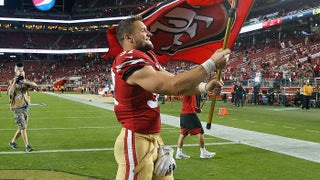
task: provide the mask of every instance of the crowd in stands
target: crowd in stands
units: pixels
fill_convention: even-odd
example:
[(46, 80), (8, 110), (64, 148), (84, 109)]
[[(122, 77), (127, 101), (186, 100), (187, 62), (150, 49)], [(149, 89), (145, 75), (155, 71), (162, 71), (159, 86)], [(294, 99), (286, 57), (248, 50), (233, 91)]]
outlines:
[(278, 82), (278, 84), (283, 84), (290, 87), (293, 84), (297, 85), (301, 79), (312, 79), (319, 76), (320, 62), (320, 34), (312, 34), (314, 35), (297, 36), (285, 35), (280, 39), (271, 39), (254, 45), (250, 44), (242, 44), (235, 46), (233, 54), (223, 76), (224, 80), (243, 81), (250, 79), (254, 79), (262, 81), (274, 80)]
[[(249, 80), (254, 80), (260, 78), (261, 83), (267, 83), (268, 81), (277, 82), (282, 85), (289, 86), (297, 86), (303, 80), (308, 79), (312, 80), (316, 77), (320, 77), (320, 54), (320, 34), (296, 37), (289, 36), (280, 40), (271, 40), (267, 43), (256, 44), (254, 47), (252, 44), (243, 45), (239, 40), (234, 47), (230, 60), (223, 72), (222, 77), (227, 85), (236, 82), (240, 82), (245, 86), (250, 86)], [(81, 84), (85, 84), (92, 82), (103, 84), (110, 81), (110, 69), (112, 60), (104, 60), (101, 58), (103, 54), (90, 54), (86, 55), (67, 55), (51, 60), (42, 60), (28, 59), (29, 56), (24, 56), (19, 61), (24, 61), (28, 78), (40, 84), (51, 84), (59, 79), (63, 77), (78, 76), (82, 77)], [(6, 83), (12, 78), (14, 64), (17, 60), (13, 58), (0, 56), (0, 71), (1, 75), (0, 80), (1, 84)], [(194, 64), (182, 61), (171, 61), (163, 67), (168, 71), (174, 73), (179, 73), (183, 71)], [(82, 40), (80, 35), (78, 39), (80, 45), (88, 39), (84, 35)], [(104, 36), (100, 41), (106, 41)], [(41, 44), (41, 41), (36, 41), (37, 43)], [(261, 84), (264, 86), (268, 86), (268, 84)]]
[(291, 0), (291, 2), (289, 6), (288, 3), (290, 2), (283, 1), (279, 1), (270, 5), (268, 5), (268, 1), (255, 2), (254, 7), (253, 6), (252, 10), (248, 16), (246, 25), (247, 24), (252, 23), (256, 23), (285, 16), (295, 14), (299, 12), (320, 6), (320, 2), (317, 0), (301, 0), (297, 1), (295, 0)]
[[(61, 79), (72, 77), (78, 77), (77, 82), (72, 82), (72, 84), (68, 80), (64, 83), (69, 84), (73, 87), (80, 87), (80, 86), (88, 88), (98, 87), (102, 87), (111, 83), (110, 69), (112, 61), (106, 61), (101, 59), (102, 54), (98, 54), (94, 55), (90, 55), (82, 56), (77, 58), (77, 59), (70, 55), (63, 59), (59, 61), (22, 61), (24, 64), (27, 77), (26, 78), (31, 80), (35, 82), (44, 88), (52, 87), (55, 82)], [(15, 60), (1, 60), (0, 67), (0, 75), (1, 73), (0, 81), (2, 85), (7, 85), (13, 77), (14, 72)]]
[(31, 33), (19, 32), (4, 32), (0, 34), (0, 48), (11, 48), (34, 49), (62, 49), (97, 48), (104, 48), (108, 47), (108, 42), (107, 44), (105, 32), (90, 32), (82, 33), (84, 32), (72, 33), (43, 33), (35, 32)]
[(135, 1), (125, 0), (110, 1), (106, 2), (105, 0), (98, 0), (94, 1), (86, 0), (78, 0), (74, 6), (72, 10), (73, 17), (76, 18), (80, 15), (85, 13), (86, 14), (91, 14), (95, 16), (96, 18), (105, 17), (125, 16), (130, 15), (137, 14), (141, 12), (151, 6), (159, 2), (161, 2), (164, 0), (139, 0)]

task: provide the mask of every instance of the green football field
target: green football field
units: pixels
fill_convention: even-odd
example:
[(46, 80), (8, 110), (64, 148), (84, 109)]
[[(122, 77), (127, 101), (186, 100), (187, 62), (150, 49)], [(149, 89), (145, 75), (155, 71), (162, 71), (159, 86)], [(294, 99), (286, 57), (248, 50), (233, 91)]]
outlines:
[[(29, 140), (35, 151), (31, 153), (24, 153), (22, 138), (17, 141), (19, 148), (14, 150), (7, 146), (17, 128), (13, 119), (13, 115), (9, 108), (7, 96), (3, 91), (0, 98), (0, 179), (62, 179), (57, 174), (62, 173), (63, 179), (115, 179), (117, 166), (113, 154), (113, 145), (121, 127), (112, 111), (38, 92), (31, 92), (32, 104), (30, 108), (30, 120), (28, 128)], [(196, 136), (187, 137), (184, 148), (184, 152), (192, 156), (189, 160), (177, 160), (177, 168), (174, 174), (176, 180), (207, 180), (216, 179), (220, 180), (241, 179), (249, 180), (276, 179), (301, 179), (315, 180), (320, 178), (320, 163), (310, 161), (287, 155), (211, 136), (205, 135), (206, 149), (218, 153), (213, 159), (200, 159)], [(213, 130), (216, 124), (297, 139), (320, 143), (320, 109), (313, 109), (309, 112), (303, 111), (298, 107), (288, 107), (260, 105), (259, 106), (247, 105), (243, 107), (235, 107), (217, 100), (212, 126)], [(172, 145), (175, 149), (180, 130), (179, 128), (163, 124), (162, 129), (162, 136), (166, 144)], [(161, 113), (179, 117), (181, 103), (178, 101), (161, 104)], [(201, 120), (206, 121), (210, 102), (207, 102), (199, 116)], [(218, 116), (217, 111), (218, 107), (227, 107), (228, 115)]]

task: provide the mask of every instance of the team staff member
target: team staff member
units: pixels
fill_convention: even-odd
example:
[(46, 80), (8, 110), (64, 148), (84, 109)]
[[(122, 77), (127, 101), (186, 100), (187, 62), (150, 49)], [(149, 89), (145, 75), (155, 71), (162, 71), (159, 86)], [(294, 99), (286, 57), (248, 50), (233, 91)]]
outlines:
[(16, 140), (21, 136), (23, 140), (25, 147), (25, 152), (29, 152), (33, 151), (33, 149), (29, 144), (27, 133), (27, 128), (29, 117), (28, 107), (30, 103), (30, 97), (28, 91), (29, 87), (35, 87), (38, 85), (34, 82), (32, 82), (25, 79), (25, 75), (24, 68), (22, 63), (17, 63), (15, 67), (15, 75), (14, 79), (13, 79), (8, 91), (10, 99), (10, 108), (13, 112), (16, 123), (17, 123), (18, 129), (9, 144), (13, 149), (17, 148)]
[(147, 29), (140, 16), (136, 16), (123, 20), (118, 24), (117, 31), (117, 39), (124, 51), (118, 55), (113, 62), (112, 69), (115, 94), (114, 101), (115, 104), (114, 109), (117, 119), (122, 125), (121, 131), (115, 142), (114, 155), (118, 165), (116, 180), (131, 179), (141, 179), (139, 180), (153, 179), (170, 180), (174, 178), (172, 173), (162, 177), (155, 175), (156, 165), (158, 154), (157, 147), (164, 144), (160, 136), (161, 123), (159, 106), (156, 98), (156, 94), (178, 95), (185, 94), (215, 93), (218, 94), (221, 90), (222, 83), (213, 79), (207, 83), (201, 82), (216, 68), (223, 68), (226, 63), (226, 55), (230, 54), (230, 50), (217, 50), (208, 60), (198, 67), (175, 76), (163, 70), (158, 62), (156, 57), (152, 50), (154, 46), (150, 40), (152, 35)]
[(303, 87), (303, 103), (302, 110), (304, 110), (306, 108), (307, 111), (309, 111), (310, 98), (311, 98), (313, 92), (313, 88), (312, 87), (310, 84), (309, 80), (307, 80), (305, 85)]
[(190, 156), (183, 153), (182, 150), (184, 140), (188, 134), (191, 135), (197, 135), (200, 148), (200, 158), (210, 158), (214, 157), (215, 153), (210, 152), (205, 149), (204, 136), (204, 131), (201, 123), (196, 113), (197, 113), (196, 100), (196, 96), (194, 95), (188, 96), (184, 95), (183, 97), (182, 104), (182, 108), (180, 116), (180, 126), (181, 130), (180, 135), (178, 141), (178, 146), (176, 154), (176, 159), (186, 159), (190, 158)]

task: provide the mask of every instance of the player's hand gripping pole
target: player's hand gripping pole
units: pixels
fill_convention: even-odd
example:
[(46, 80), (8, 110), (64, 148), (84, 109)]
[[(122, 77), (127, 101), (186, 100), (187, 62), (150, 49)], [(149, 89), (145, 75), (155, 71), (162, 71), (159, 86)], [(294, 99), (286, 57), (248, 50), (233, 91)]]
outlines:
[[(231, 7), (228, 12), (228, 18), (226, 30), (224, 38), (223, 47), (222, 49), (224, 50), (227, 48), (230, 35), (231, 27), (236, 10), (237, 2), (237, 0), (233, 0), (231, 6)], [(214, 110), (217, 96), (218, 95), (214, 94), (211, 100), (210, 111), (209, 109), (208, 119), (206, 127), (207, 129), (211, 129), (211, 124)], [(218, 71), (217, 78), (215, 79), (220, 80), (221, 78), (222, 70), (221, 67)]]

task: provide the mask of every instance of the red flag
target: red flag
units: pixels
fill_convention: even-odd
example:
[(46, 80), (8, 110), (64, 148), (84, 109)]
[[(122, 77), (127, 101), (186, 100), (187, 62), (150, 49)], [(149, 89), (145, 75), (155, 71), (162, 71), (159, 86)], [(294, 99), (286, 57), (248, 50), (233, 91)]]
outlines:
[(220, 3), (224, 0), (186, 0), (186, 1), (189, 5), (196, 6), (208, 6), (218, 3)]
[[(222, 48), (224, 35), (227, 23), (228, 15), (228, 11), (231, 6), (231, 1), (225, 0), (206, 0), (202, 2), (199, 0), (171, 0), (153, 6), (141, 13), (144, 22), (153, 35), (151, 39), (154, 45), (154, 51), (158, 56), (160, 63), (165, 64), (170, 60), (184, 60), (199, 64), (203, 62), (209, 58), (215, 50)], [(236, 13), (234, 19), (231, 30), (228, 44), (228, 48), (232, 47), (250, 10), (254, 0), (240, 0), (236, 9)], [(118, 55), (123, 50), (117, 41), (115, 35), (115, 25), (107, 30), (107, 37), (109, 44), (109, 51), (105, 57)], [(189, 5), (191, 4), (194, 4), (198, 6)], [(215, 3), (211, 5), (210, 3)]]

